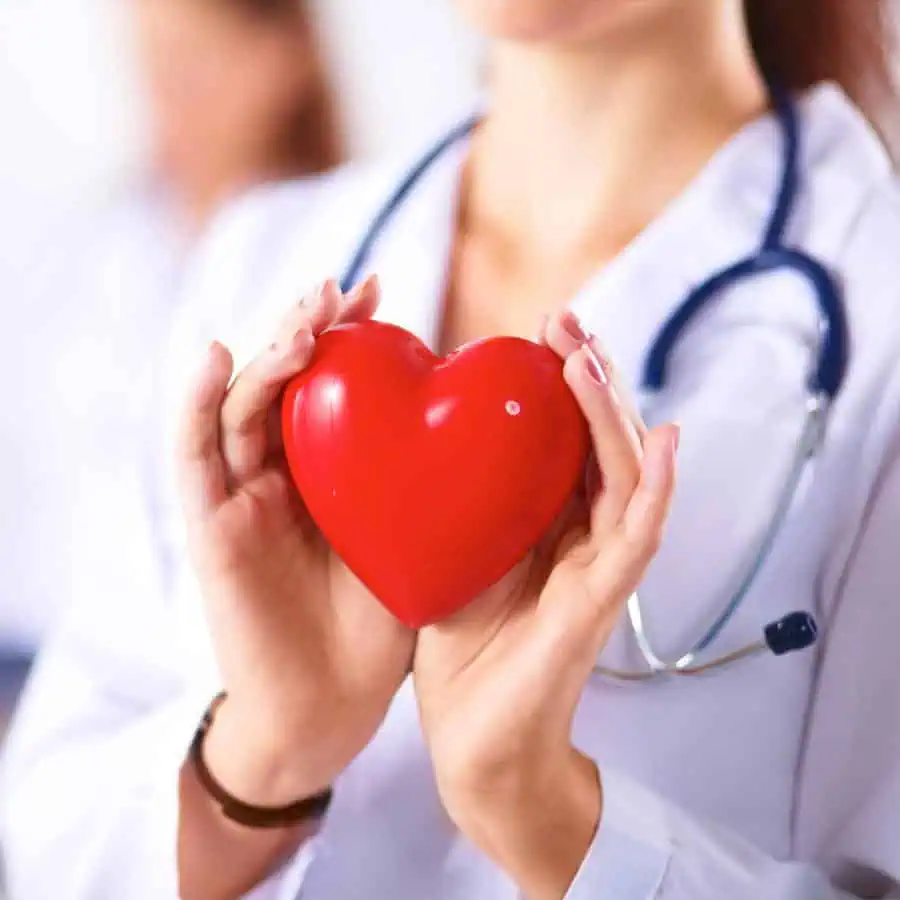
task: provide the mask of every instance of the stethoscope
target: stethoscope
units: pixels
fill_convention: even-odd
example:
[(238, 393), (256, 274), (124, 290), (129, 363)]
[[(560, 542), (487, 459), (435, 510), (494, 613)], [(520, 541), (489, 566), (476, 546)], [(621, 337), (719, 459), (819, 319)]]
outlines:
[[(655, 651), (645, 625), (641, 601), (636, 593), (627, 603), (627, 614), (638, 647), (647, 665), (647, 671), (631, 673), (598, 665), (596, 673), (619, 681), (640, 682), (667, 676), (701, 675), (765, 652), (781, 656), (811, 647), (819, 637), (816, 621), (809, 612), (794, 612), (766, 626), (760, 640), (727, 655), (704, 662), (699, 658), (714, 644), (739, 611), (770, 554), (775, 541), (797, 497), (806, 472), (821, 450), (831, 407), (843, 383), (848, 363), (849, 341), (845, 311), (840, 288), (834, 276), (816, 259), (785, 244), (785, 231), (796, 204), (800, 179), (800, 125), (797, 110), (791, 98), (777, 90), (771, 92), (783, 142), (783, 158), (780, 184), (759, 250), (718, 272), (693, 289), (663, 327), (648, 353), (643, 376), (643, 390), (656, 395), (666, 386), (670, 360), (677, 345), (696, 317), (731, 287), (744, 280), (773, 271), (792, 271), (803, 277), (813, 289), (819, 313), (819, 338), (808, 382), (805, 419), (788, 475), (764, 534), (731, 599), (698, 640), (678, 659), (665, 659)], [(340, 283), (346, 293), (358, 282), (376, 244), (394, 216), (430, 168), (452, 146), (472, 133), (480, 119), (474, 116), (450, 132), (412, 168), (373, 218)]]

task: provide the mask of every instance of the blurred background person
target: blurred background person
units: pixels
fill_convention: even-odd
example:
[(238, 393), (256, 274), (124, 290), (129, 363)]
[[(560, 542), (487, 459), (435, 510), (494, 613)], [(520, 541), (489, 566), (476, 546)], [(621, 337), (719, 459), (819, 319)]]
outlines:
[(303, 4), (293, 0), (132, 0), (136, 16), (138, 57), (145, 80), (154, 136), (153, 163), (160, 185), (169, 189), (187, 227), (200, 226), (224, 201), (254, 184), (322, 172), (336, 165), (341, 159), (336, 110), (312, 22)]
[(132, 527), (124, 498), (137, 497), (142, 486), (138, 466), (151, 452), (154, 404), (166, 339), (177, 312), (180, 275), (196, 236), (222, 203), (259, 183), (326, 171), (340, 162), (342, 150), (336, 106), (312, 21), (305, 7), (294, 0), (130, 0), (136, 57), (150, 121), (146, 175), (96, 213), (82, 217), (6, 284), (3, 301), (7, 319), (0, 345), (0, 374), (7, 389), (0, 433), (3, 461), (0, 542), (0, 732), (34, 649), (72, 588), (79, 535), (86, 538), (102, 504), (82, 500), (90, 493), (116, 500), (122, 530)]

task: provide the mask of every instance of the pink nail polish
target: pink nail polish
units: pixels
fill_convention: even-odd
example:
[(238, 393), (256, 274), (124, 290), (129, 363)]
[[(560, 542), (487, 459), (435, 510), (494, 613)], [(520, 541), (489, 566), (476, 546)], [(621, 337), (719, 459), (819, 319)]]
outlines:
[(600, 364), (593, 354), (587, 349), (584, 354), (586, 360), (587, 370), (592, 379), (597, 385), (605, 387), (608, 386), (608, 380)]
[(605, 354), (603, 348), (598, 339), (595, 335), (590, 335), (588, 341), (588, 346), (593, 356), (600, 366), (607, 380), (612, 382), (614, 374), (612, 364)]
[(568, 311), (562, 316), (561, 323), (563, 328), (567, 334), (581, 345), (588, 341), (588, 336), (581, 325), (580, 321), (574, 313)]

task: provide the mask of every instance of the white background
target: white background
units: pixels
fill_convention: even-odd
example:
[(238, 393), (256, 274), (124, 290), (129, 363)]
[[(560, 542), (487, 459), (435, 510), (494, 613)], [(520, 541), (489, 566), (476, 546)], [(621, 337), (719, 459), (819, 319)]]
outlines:
[[(139, 93), (129, 53), (128, 0), (0, 0), (0, 279), (30, 255), (41, 240), (58, 231), (69, 212), (100, 199), (139, 168), (143, 143), (143, 120)], [(355, 154), (375, 154), (425, 133), (447, 119), (448, 111), (465, 105), (473, 93), (477, 70), (477, 49), (454, 16), (450, 0), (317, 0), (316, 7)]]

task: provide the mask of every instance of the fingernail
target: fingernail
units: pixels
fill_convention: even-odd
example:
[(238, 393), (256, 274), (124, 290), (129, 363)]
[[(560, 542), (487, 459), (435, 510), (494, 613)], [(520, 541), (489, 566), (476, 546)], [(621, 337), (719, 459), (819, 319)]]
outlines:
[(378, 283), (376, 275), (370, 275), (364, 280), (356, 285), (344, 298), (348, 304), (358, 301), (364, 294), (373, 289), (378, 290)]
[(613, 367), (611, 362), (607, 356), (599, 340), (594, 334), (588, 337), (588, 346), (593, 356), (602, 370), (608, 382), (613, 382)]
[(561, 322), (564, 331), (580, 345), (588, 341), (588, 337), (576, 315), (570, 311), (566, 311), (562, 317)]
[(584, 355), (588, 373), (592, 379), (598, 386), (606, 387), (610, 386), (608, 380), (599, 362), (587, 345), (584, 346)]
[(209, 384), (212, 378), (214, 381), (212, 373), (217, 371), (224, 364), (222, 357), (228, 354), (227, 348), (219, 341), (213, 340), (207, 345), (205, 355), (202, 361), (198, 363), (193, 373), (194, 380), (205, 384)]
[(680, 447), (681, 433), (682, 428), (680, 422), (675, 422), (672, 426), (673, 436), (672, 434), (673, 453), (677, 454)]

